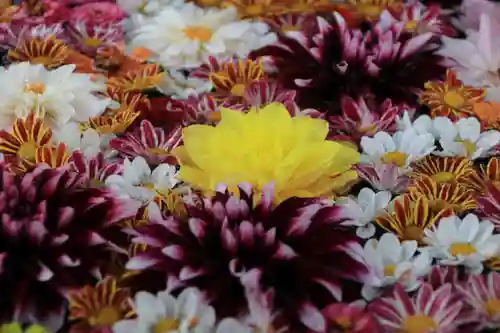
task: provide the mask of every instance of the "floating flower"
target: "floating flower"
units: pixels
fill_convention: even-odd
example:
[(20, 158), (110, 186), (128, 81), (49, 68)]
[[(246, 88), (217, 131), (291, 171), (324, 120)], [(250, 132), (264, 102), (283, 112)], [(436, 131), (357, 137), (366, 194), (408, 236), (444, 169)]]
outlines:
[(84, 176), (85, 179), (88, 186), (97, 187), (104, 187), (107, 178), (114, 174), (119, 175), (123, 173), (123, 165), (117, 162), (110, 162), (106, 160), (103, 153), (99, 153), (96, 155), (91, 157), (87, 157), (81, 152), (77, 150), (72, 153), (69, 163), (73, 170)]
[(53, 168), (57, 168), (68, 164), (70, 157), (71, 152), (67, 150), (69, 149), (65, 144), (61, 143), (54, 147), (43, 146), (37, 149), (36, 153), (35, 162), (37, 164), (46, 164)]
[(3, 222), (1, 235), (2, 269), (0, 276), (1, 283), (10, 287), (1, 290), (0, 305), (0, 315), (11, 316), (13, 311), (25, 311), (29, 308), (31, 313), (41, 320), (52, 314), (60, 314), (65, 300), (59, 291), (82, 287), (94, 282), (93, 272), (107, 262), (110, 253), (118, 249), (104, 237), (103, 232), (115, 222), (134, 214), (138, 207), (128, 202), (119, 201), (107, 191), (96, 189), (85, 189), (80, 187), (82, 178), (78, 174), (63, 168), (53, 169), (41, 164), (33, 171), (17, 177), (3, 170), (2, 190), (5, 203), (2, 207)]
[(431, 264), (431, 258), (427, 252), (423, 252), (416, 256), (418, 243), (414, 240), (408, 240), (400, 243), (396, 235), (392, 233), (384, 233), (378, 241), (373, 239), (367, 241), (364, 247), (366, 260), (369, 266), (374, 272), (376, 276), (375, 280), (365, 284), (361, 292), (362, 296), (368, 300), (372, 300), (379, 296), (385, 288), (399, 282), (408, 291), (416, 290), (420, 285), (420, 278), (427, 274), (430, 270)]
[(166, 291), (159, 292), (156, 296), (145, 292), (140, 292), (135, 295), (134, 309), (137, 314), (137, 319), (123, 320), (114, 325), (113, 330), (116, 333), (139, 333), (160, 332), (183, 331), (192, 330), (195, 332), (208, 332), (215, 324), (215, 314), (214, 309), (206, 304), (203, 300), (198, 290), (192, 288), (187, 288), (176, 299)]
[(68, 296), (69, 304), (69, 319), (79, 321), (71, 327), (70, 333), (81, 333), (98, 332), (103, 329), (110, 328), (117, 322), (123, 319), (133, 316), (133, 311), (130, 305), (129, 290), (118, 288), (116, 279), (107, 276), (106, 278), (97, 283), (96, 287), (86, 286), (79, 290), (70, 292)]
[(186, 100), (181, 102), (181, 106), (179, 107), (180, 111), (172, 111), (175, 112), (182, 112), (183, 116), (183, 121), (185, 125), (196, 124), (215, 124), (219, 122), (221, 118), (221, 114), (219, 108), (219, 106), (215, 99), (210, 95), (206, 94), (203, 94), (198, 96), (189, 96)]
[(32, 65), (26, 62), (11, 65), (0, 73), (0, 82), (4, 88), (0, 90), (0, 128), (7, 129), (12, 125), (16, 118), (26, 118), (33, 110), (37, 117), (44, 120), (46, 124), (52, 127), (60, 127), (70, 120), (85, 121), (90, 117), (102, 113), (109, 104), (109, 100), (97, 97), (94, 93), (104, 92), (105, 86), (91, 80), (90, 75), (73, 73), (75, 65), (66, 65), (50, 71), (46, 70), (42, 65)]
[(396, 10), (400, 10), (402, 6), (401, 2), (397, 0), (349, 0), (348, 2), (351, 6), (354, 13), (359, 20), (374, 21), (378, 21), (380, 16), (385, 9)]
[(119, 152), (121, 156), (132, 159), (138, 156), (142, 156), (149, 165), (157, 165), (166, 161), (169, 157), (174, 158), (170, 151), (179, 145), (182, 139), (181, 134), (181, 128), (177, 127), (173, 130), (169, 132), (165, 132), (162, 128), (155, 127), (147, 120), (143, 120), (140, 124), (139, 128), (134, 132), (130, 133), (125, 133), (122, 137), (114, 139), (110, 141), (110, 146)]
[(120, 6), (112, 2), (91, 2), (79, 5), (70, 12), (69, 22), (73, 23), (78, 22), (82, 22), (89, 25), (94, 25), (94, 26), (106, 23), (115, 22), (119, 22), (124, 19), (126, 15), (124, 11), (120, 7)]
[(480, 120), (482, 127), (485, 130), (491, 129), (500, 130), (500, 102), (495, 102), (490, 101), (486, 102), (478, 102), (474, 103), (473, 108), (474, 115)]
[(94, 57), (97, 53), (99, 49), (108, 46), (122, 47), (124, 37), (122, 25), (119, 23), (109, 22), (97, 24), (86, 24), (83, 20), (66, 24), (66, 31), (70, 38), (72, 45), (79, 51), (89, 56)]
[(407, 175), (410, 169), (404, 169), (392, 164), (385, 164), (380, 162), (372, 164), (362, 164), (356, 165), (355, 169), (357, 170), (360, 178), (368, 182), (371, 186), (380, 191), (389, 191), (396, 194), (405, 191), (411, 180)]
[(433, 181), (439, 184), (442, 183), (456, 183), (460, 185), (471, 187), (476, 187), (477, 172), (473, 165), (471, 160), (463, 157), (444, 157), (428, 156), (412, 165), (413, 173), (412, 172), (413, 177), (418, 178), (424, 175), (431, 177)]
[[(281, 104), (275, 103), (258, 110), (250, 110), (247, 114), (228, 109), (221, 109), (222, 121), (215, 127), (204, 125), (192, 125), (183, 129), (184, 146), (177, 147), (174, 152), (181, 166), (179, 177), (195, 188), (205, 191), (213, 191), (218, 183), (225, 182), (231, 189), (241, 182), (247, 182), (258, 189), (270, 182), (275, 182), (275, 202), (294, 196), (310, 197), (323, 196), (330, 196), (343, 189), (357, 178), (356, 172), (350, 168), (358, 161), (359, 154), (353, 149), (338, 143), (325, 140), (328, 130), (327, 121), (306, 117), (291, 117), (287, 109)], [(280, 124), (280, 132), (275, 132), (275, 124)], [(249, 150), (259, 155), (248, 155)]]
[(425, 83), (425, 91), (420, 95), (421, 103), (430, 107), (432, 117), (440, 116), (449, 117), (454, 120), (464, 117), (469, 117), (474, 115), (473, 108), (474, 103), (481, 101), (485, 95), (485, 90), (480, 88), (475, 88), (464, 85), (461, 81), (457, 79), (456, 74), (453, 70), (448, 70), (446, 74), (446, 81), (436, 81)]
[(377, 163), (380, 162), (387, 164), (393, 164), (399, 167), (407, 167), (410, 163), (423, 158), (435, 150), (434, 141), (434, 137), (427, 133), (419, 134), (413, 129), (397, 132), (392, 135), (382, 131), (377, 133), (372, 137), (363, 136), (360, 143), (363, 153), (361, 156), (361, 161), (366, 163), (371, 162)]
[(49, 330), (44, 327), (40, 325), (30, 325), (26, 328), (23, 328), (23, 325), (16, 323), (12, 323), (8, 324), (4, 324), (0, 325), (0, 332), (5, 333), (51, 333)]
[(156, 85), (160, 83), (165, 73), (159, 65), (153, 64), (149, 64), (137, 69), (126, 72), (114, 77), (109, 78), (107, 82), (108, 87), (124, 91), (125, 92), (141, 92), (144, 90), (151, 89), (155, 88)]
[(495, 224), (496, 229), (500, 229), (500, 186), (494, 182), (493, 183), (487, 184), (485, 190), (485, 194), (476, 197), (478, 209), (477, 210), (478, 215), (489, 220)]
[(213, 56), (219, 59), (235, 56), (245, 57), (252, 51), (273, 42), (275, 38), (274, 34), (269, 34), (267, 24), (242, 20), (238, 20), (236, 10), (232, 7), (220, 10), (214, 9), (206, 10), (191, 3), (181, 7), (165, 7), (157, 15), (145, 20), (133, 33), (133, 37), (131, 43), (132, 47), (143, 47), (153, 52), (153, 59), (157, 60), (163, 65), (172, 69), (181, 68), (191, 68), (196, 67), (208, 60), (208, 56)]
[(483, 269), (482, 262), (498, 253), (500, 240), (500, 235), (493, 235), (494, 225), (489, 220), (479, 221), (476, 215), (469, 214), (462, 220), (455, 216), (446, 217), (440, 220), (438, 224), (431, 229), (425, 230), (425, 236), (424, 241), (429, 247), (429, 253), (443, 265), (463, 265), (476, 274), (480, 274)]
[(338, 330), (341, 332), (348, 329), (348, 332), (357, 333), (369, 332), (374, 333), (380, 333), (380, 327), (371, 313), (362, 305), (354, 303), (349, 304), (343, 303), (336, 303), (327, 306), (321, 311), (326, 320), (328, 329), (334, 332)]
[(433, 331), (433, 330), (445, 333), (449, 333), (456, 332), (458, 324), (457, 322), (462, 306), (462, 301), (452, 298), (452, 284), (446, 284), (435, 290), (428, 284), (423, 284), (418, 291), (413, 297), (409, 297), (402, 287), (398, 285), (395, 287), (391, 296), (378, 299), (369, 305), (369, 309), (374, 315), (382, 327), (382, 330), (387, 333), (405, 332), (412, 333), (421, 333)]
[(413, 202), (408, 194), (404, 194), (403, 196), (394, 201), (394, 206), (393, 210), (389, 211), (385, 215), (381, 215), (376, 218), (376, 224), (387, 231), (393, 233), (398, 236), (401, 241), (412, 240), (416, 240), (419, 244), (423, 245), (424, 230), (430, 227), (442, 218), (453, 214), (452, 208), (444, 207), (439, 210), (432, 210), (429, 201), (424, 197), (419, 197)]
[(9, 60), (13, 62), (29, 62), (35, 65), (42, 65), (47, 69), (53, 69), (65, 64), (70, 52), (64, 42), (64, 41), (51, 38), (46, 40), (36, 39), (27, 40), (17, 47), (17, 48), (9, 50), (8, 55)]
[[(189, 221), (178, 220), (171, 217), (161, 218), (159, 209), (154, 205), (149, 207), (149, 223), (128, 231), (134, 236), (133, 242), (147, 244), (146, 250), (138, 254), (127, 263), (127, 268), (144, 272), (158, 272), (157, 281), (149, 279), (144, 282), (150, 287), (168, 277), (170, 281), (180, 281), (183, 287), (199, 287), (210, 300), (220, 316), (238, 314), (247, 307), (243, 288), (238, 277), (243, 267), (248, 271), (255, 268), (262, 272), (261, 285), (264, 290), (271, 288), (275, 290), (274, 309), (284, 315), (287, 321), (295, 322), (299, 318), (305, 326), (320, 314), (317, 306), (326, 299), (337, 300), (342, 297), (341, 279), (368, 280), (370, 276), (362, 260), (362, 250), (357, 238), (342, 226), (343, 208), (332, 204), (330, 200), (290, 198), (273, 208), (273, 190), (271, 184), (255, 193), (248, 184), (240, 184), (238, 196), (231, 194), (226, 187), (220, 186), (215, 196), (187, 202)], [(303, 227), (297, 228), (297, 220), (304, 221)]]
[(168, 75), (163, 76), (162, 81), (157, 84), (157, 88), (162, 92), (167, 95), (171, 95), (175, 99), (187, 99), (189, 96), (194, 95), (196, 96), (201, 94), (212, 90), (212, 83), (209, 81), (200, 79), (193, 77), (186, 77), (182, 72), (174, 70), (170, 70)]

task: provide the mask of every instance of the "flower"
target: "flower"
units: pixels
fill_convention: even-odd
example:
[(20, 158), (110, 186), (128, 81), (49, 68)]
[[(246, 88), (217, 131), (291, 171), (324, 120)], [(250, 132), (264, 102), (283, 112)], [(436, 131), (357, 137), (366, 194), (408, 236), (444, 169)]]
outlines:
[(207, 94), (203, 94), (198, 96), (191, 95), (185, 100), (179, 102), (181, 103), (178, 110), (174, 110), (173, 112), (182, 112), (184, 125), (197, 124), (215, 124), (219, 122), (221, 118), (221, 115), (218, 104), (212, 96)]
[(83, 22), (88, 25), (97, 25), (105, 23), (115, 22), (119, 22), (124, 19), (126, 15), (124, 11), (120, 7), (120, 6), (112, 2), (91, 2), (89, 3), (83, 4), (76, 7), (71, 10), (69, 20), (72, 23), (79, 22)]
[(1, 234), (2, 272), (0, 276), (0, 283), (10, 286), (0, 291), (0, 313), (2, 317), (11, 316), (13, 311), (25, 311), (29, 309), (39, 320), (62, 311), (65, 300), (59, 291), (80, 287), (94, 282), (94, 274), (109, 259), (110, 253), (119, 249), (104, 235), (115, 222), (135, 214), (138, 206), (117, 199), (106, 190), (81, 188), (81, 176), (64, 168), (50, 168), (44, 165), (39, 165), (31, 172), (18, 176), (6, 172), (2, 165), (2, 195), (4, 203), (2, 207), (3, 224)]
[[(325, 140), (328, 130), (327, 121), (306, 117), (291, 117), (287, 109), (282, 104), (274, 103), (258, 110), (252, 109), (247, 114), (228, 109), (221, 109), (222, 121), (215, 127), (204, 125), (192, 125), (183, 129), (183, 137), (184, 145), (174, 149), (174, 154), (179, 159), (180, 167), (179, 177), (195, 188), (205, 191), (213, 191), (219, 182), (225, 182), (231, 189), (241, 182), (247, 182), (258, 189), (271, 181), (275, 183), (275, 202), (294, 196), (311, 197), (333, 195), (335, 191), (341, 191), (358, 177), (356, 172), (350, 168), (358, 161), (359, 154), (353, 149), (338, 143)], [(280, 124), (280, 131), (275, 131), (275, 124)]]
[(381, 162), (377, 162), (372, 164), (358, 164), (355, 168), (358, 172), (359, 177), (367, 182), (378, 191), (389, 191), (393, 193), (400, 193), (406, 190), (406, 189), (410, 183), (410, 178), (406, 175), (410, 170), (401, 168), (394, 164), (385, 164)]
[(375, 227), (371, 223), (380, 212), (387, 207), (392, 196), (390, 192), (385, 191), (375, 192), (369, 188), (366, 187), (361, 189), (356, 198), (346, 198), (340, 202), (345, 206), (347, 214), (353, 222), (355, 226), (357, 226), (356, 234), (362, 238), (368, 238), (373, 236), (375, 232)]
[(500, 327), (500, 292), (499, 288), (500, 284), (500, 274), (496, 272), (489, 272), (486, 276), (476, 275), (471, 275), (465, 284), (457, 284), (456, 287), (462, 298), (468, 312), (463, 315), (469, 315), (467, 319), (463, 318), (461, 321), (469, 321), (478, 324), (475, 328), (478, 332), (484, 329), (496, 329)]
[(429, 253), (442, 264), (447, 265), (463, 265), (473, 272), (477, 274), (481, 272), (483, 268), (482, 261), (492, 257), (497, 253), (499, 249), (500, 235), (493, 235), (494, 224), (486, 220), (480, 221), (474, 214), (469, 214), (462, 220), (455, 216), (446, 217), (440, 220), (438, 224), (430, 229), (425, 230), (424, 242), (429, 246)]
[(409, 240), (400, 242), (395, 234), (391, 233), (384, 233), (379, 240), (371, 239), (366, 242), (364, 247), (365, 257), (369, 266), (374, 272), (377, 278), (376, 280), (369, 283), (364, 284), (361, 294), (365, 299), (372, 300), (381, 295), (382, 289), (392, 285), (398, 282), (408, 291), (416, 290), (420, 285), (420, 278), (425, 275), (430, 271), (431, 263), (431, 258), (427, 252), (423, 252), (416, 256), (418, 243), (414, 240)]
[(180, 126), (169, 132), (165, 132), (162, 128), (155, 127), (147, 120), (142, 120), (137, 131), (126, 133), (119, 138), (114, 139), (110, 141), (110, 146), (119, 152), (121, 156), (128, 158), (134, 158), (141, 155), (149, 165), (157, 165), (162, 163), (172, 156), (170, 151), (180, 144), (182, 138)]
[(499, 28), (497, 23), (488, 14), (481, 14), (480, 21), (479, 31), (469, 33), (466, 39), (458, 39), (443, 37), (443, 47), (439, 52), (440, 55), (451, 58), (455, 61), (456, 65), (454, 69), (457, 73), (458, 77), (467, 85), (480, 88), (487, 87), (487, 96), (488, 100), (499, 101), (499, 96), (500, 77), (497, 72), (500, 68), (500, 46), (499, 41), (494, 37)]
[(381, 162), (387, 164), (393, 164), (399, 167), (407, 167), (410, 163), (423, 158), (435, 150), (434, 141), (434, 137), (430, 134), (426, 133), (422, 134), (418, 134), (414, 129), (408, 129), (404, 131), (399, 131), (392, 135), (392, 136), (385, 132), (381, 131), (375, 134), (373, 137), (362, 136), (360, 144), (363, 151), (361, 158), (361, 162)]
[(146, 292), (140, 292), (135, 295), (134, 309), (137, 314), (137, 319), (123, 320), (114, 325), (113, 330), (116, 333), (137, 333), (162, 332), (187, 332), (188, 329), (194, 332), (208, 332), (215, 324), (215, 313), (212, 307), (208, 306), (203, 300), (198, 290), (192, 288), (187, 288), (176, 299), (166, 291), (159, 292), (156, 296)]
[(412, 173), (413, 177), (418, 178), (424, 175), (431, 177), (436, 183), (458, 183), (456, 184), (472, 187), (476, 187), (478, 174), (473, 165), (471, 160), (463, 157), (444, 157), (428, 156), (412, 165), (413, 172)]
[(486, 130), (491, 129), (500, 130), (500, 111), (498, 111), (500, 107), (500, 103), (496, 102), (489, 101), (487, 102), (478, 102), (473, 105), (473, 109), (474, 115), (480, 120), (482, 127)]
[(457, 321), (462, 305), (462, 301), (452, 298), (452, 285), (448, 283), (435, 290), (428, 284), (424, 283), (413, 297), (409, 297), (400, 285), (396, 285), (390, 297), (379, 298), (369, 305), (369, 308), (382, 327), (383, 332), (390, 333), (402, 332), (409, 333), (421, 333), (433, 331), (437, 331), (445, 333), (451, 333), (456, 332), (458, 324)]
[(88, 186), (100, 187), (104, 187), (107, 178), (112, 175), (119, 175), (123, 173), (123, 165), (118, 162), (111, 162), (106, 160), (103, 153), (98, 153), (97, 155), (89, 157), (85, 156), (82, 152), (76, 150), (71, 155), (69, 163), (73, 170), (84, 176), (85, 179)]
[(39, 325), (29, 325), (29, 327), (25, 329), (23, 329), (22, 325), (21, 325), (17, 323), (11, 323), (7, 324), (4, 324), (0, 325), (0, 332), (5, 333), (52, 333), (44, 327)]
[(69, 36), (72, 44), (77, 49), (85, 54), (93, 57), (103, 48), (112, 46), (119, 47), (123, 47), (124, 37), (122, 24), (114, 22), (104, 22), (97, 24), (89, 24), (84, 21), (75, 21), (66, 25), (67, 33)]
[(65, 144), (70, 152), (71, 151), (80, 150), (86, 157), (92, 157), (101, 152), (101, 146), (106, 146), (110, 138), (101, 137), (98, 132), (91, 128), (86, 129), (82, 132), (80, 124), (72, 123), (67, 123), (58, 131), (54, 133), (54, 141)]
[(198, 95), (212, 90), (212, 83), (209, 81), (198, 79), (194, 77), (187, 77), (179, 71), (171, 70), (168, 75), (163, 76), (162, 81), (157, 84), (157, 88), (162, 92), (167, 95), (171, 95), (174, 99), (186, 99), (192, 95)]
[(349, 304), (343, 303), (336, 303), (329, 305), (322, 310), (322, 313), (326, 320), (328, 327), (327, 332), (335, 332), (338, 330), (341, 332), (347, 329), (347, 332), (358, 333), (368, 332), (375, 333), (380, 333), (380, 327), (371, 313), (365, 309), (365, 307), (359, 304), (353, 303)]
[(66, 65), (50, 71), (46, 70), (42, 65), (32, 65), (26, 62), (11, 65), (7, 68), (0, 71), (0, 82), (4, 88), (0, 92), (0, 128), (7, 129), (12, 125), (16, 118), (25, 118), (33, 110), (37, 117), (44, 120), (46, 124), (52, 127), (60, 127), (72, 119), (78, 121), (85, 121), (90, 117), (102, 113), (109, 103), (108, 99), (99, 98), (93, 94), (104, 91), (104, 85), (92, 81), (90, 75), (73, 73), (75, 65)]
[(175, 167), (168, 164), (161, 164), (152, 171), (149, 167), (144, 158), (140, 157), (135, 157), (131, 163), (128, 159), (125, 159), (123, 166), (123, 175), (116, 174), (110, 175), (106, 180), (106, 185), (120, 195), (129, 197), (142, 203), (147, 203), (154, 199), (158, 192), (166, 191), (171, 189), (179, 182), (177, 179), (177, 171)]
[(372, 136), (381, 131), (392, 133), (396, 130), (395, 125), (396, 117), (403, 112), (403, 108), (398, 106), (392, 105), (391, 101), (388, 99), (377, 108), (371, 108), (367, 106), (364, 98), (360, 98), (357, 102), (349, 96), (342, 96), (341, 103), (342, 115), (332, 116), (327, 118), (329, 122), (331, 131), (335, 131), (348, 136), (358, 142), (364, 136)]
[(419, 244), (423, 245), (424, 230), (435, 224), (443, 217), (452, 215), (453, 211), (448, 207), (444, 207), (440, 209), (431, 210), (429, 201), (424, 197), (419, 197), (413, 202), (409, 195), (405, 194), (394, 201), (394, 210), (388, 211), (385, 215), (381, 215), (376, 218), (376, 224), (387, 231), (393, 233), (398, 236), (401, 241), (412, 240), (416, 240)]
[[(333, 302), (342, 298), (341, 280), (363, 280), (371, 278), (362, 259), (362, 250), (357, 238), (342, 226), (344, 208), (334, 205), (330, 200), (295, 198), (289, 198), (273, 208), (273, 187), (271, 183), (259, 191), (253, 191), (249, 184), (240, 184), (238, 194), (232, 195), (225, 186), (219, 186), (215, 195), (208, 198), (193, 198), (186, 203), (190, 219), (186, 221), (169, 217), (163, 219), (156, 204), (149, 207), (149, 223), (126, 231), (133, 235), (133, 243), (148, 244), (146, 250), (131, 258), (126, 267), (132, 270), (140, 270), (144, 273), (158, 272), (157, 280), (149, 279), (144, 282), (150, 287), (167, 277), (176, 287), (196, 287), (205, 293), (220, 316), (239, 314), (247, 308), (247, 302), (239, 277), (246, 271), (257, 269), (262, 272), (261, 286), (264, 290), (275, 289), (273, 308), (284, 316), (286, 323), (296, 323), (299, 318), (305, 326), (319, 316), (319, 304), (329, 299)], [(299, 227), (295, 221), (303, 221)]]
[(474, 115), (473, 110), (474, 103), (482, 101), (485, 95), (485, 90), (481, 88), (475, 88), (464, 85), (461, 81), (457, 79), (456, 74), (453, 70), (447, 70), (445, 81), (433, 81), (425, 83), (425, 89), (420, 96), (421, 103), (426, 105), (430, 108), (432, 117), (440, 116), (449, 117), (453, 120)]
[(70, 292), (68, 296), (69, 304), (69, 320), (79, 320), (76, 324), (71, 327), (70, 333), (86, 333), (105, 328), (110, 327), (121, 319), (132, 317), (133, 313), (130, 304), (129, 291), (118, 287), (116, 279), (107, 276), (106, 278), (98, 282), (95, 287), (89, 286), (85, 286), (79, 290)]
[(484, 194), (476, 197), (478, 209), (477, 210), (478, 215), (485, 218), (489, 220), (495, 224), (496, 229), (500, 229), (500, 207), (499, 203), (500, 199), (500, 186), (494, 182), (486, 185)]
[(145, 20), (133, 33), (131, 47), (143, 47), (153, 52), (153, 59), (157, 60), (164, 66), (170, 68), (192, 68), (200, 65), (207, 60), (210, 55), (220, 59), (235, 56), (244, 57), (254, 50), (273, 42), (275, 38), (274, 34), (269, 33), (267, 24), (254, 22), (246, 20), (237, 21), (237, 11), (232, 7), (220, 10), (216, 9), (202, 9), (191, 3), (189, 3), (181, 7), (165, 7), (157, 15)]
[(158, 64), (149, 64), (142, 67), (125, 72), (113, 77), (109, 78), (107, 82), (108, 87), (118, 90), (124, 91), (125, 93), (130, 92), (141, 92), (144, 90), (155, 88), (162, 80), (165, 73)]
[(53, 38), (50, 38), (45, 40), (37, 39), (26, 40), (16, 48), (9, 50), (8, 55), (9, 60), (13, 62), (29, 62), (35, 65), (43, 65), (47, 69), (51, 69), (56, 68), (66, 63), (67, 60), (70, 55), (70, 51), (69, 49), (62, 40), (57, 40)]

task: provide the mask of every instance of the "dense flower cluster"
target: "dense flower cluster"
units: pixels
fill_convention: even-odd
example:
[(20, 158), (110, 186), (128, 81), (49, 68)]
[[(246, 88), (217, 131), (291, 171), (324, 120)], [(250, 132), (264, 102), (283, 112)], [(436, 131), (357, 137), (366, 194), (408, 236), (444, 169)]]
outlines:
[(486, 333), (500, 330), (500, 3), (490, 0), (419, 1), (415, 0), (6, 0), (0, 4), (0, 333)]

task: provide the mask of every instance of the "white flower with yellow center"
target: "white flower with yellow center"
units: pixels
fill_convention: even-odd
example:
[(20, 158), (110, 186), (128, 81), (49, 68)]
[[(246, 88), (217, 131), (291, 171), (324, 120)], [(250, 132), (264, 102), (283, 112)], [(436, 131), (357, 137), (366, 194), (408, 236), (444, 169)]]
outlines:
[(376, 163), (381, 162), (385, 164), (393, 164), (402, 168), (406, 167), (412, 162), (420, 159), (430, 154), (435, 149), (434, 142), (435, 144), (434, 136), (429, 133), (418, 133), (414, 128), (409, 128), (405, 130), (397, 132), (392, 135), (382, 131), (377, 133), (372, 137), (363, 136), (361, 140), (361, 145), (363, 152), (361, 159), (361, 163)]
[(227, 9), (201, 8), (191, 3), (178, 7), (165, 7), (155, 16), (145, 19), (132, 33), (131, 48), (141, 47), (152, 51), (152, 59), (171, 69), (196, 67), (207, 61), (210, 56), (220, 59), (226, 59), (232, 56), (245, 57), (253, 50), (274, 42), (276, 38), (275, 34), (269, 32), (269, 28), (266, 23), (247, 20), (239, 20), (236, 9), (231, 6)]
[(53, 70), (47, 70), (41, 65), (33, 65), (28, 62), (13, 64), (6, 68), (0, 68), (0, 119), (0, 129), (8, 129), (17, 118), (25, 118), (33, 111), (50, 126), (58, 129), (71, 120), (82, 122), (86, 121), (91, 117), (100, 115), (110, 104), (111, 100), (98, 97), (95, 93), (103, 93), (106, 88), (104, 83), (94, 82), (88, 74), (74, 73), (75, 65), (66, 65)]
[(174, 99), (180, 100), (184, 100), (191, 96), (197, 96), (202, 93), (208, 92), (212, 89), (212, 85), (211, 81), (191, 77), (187, 77), (180, 71), (173, 70), (168, 72), (168, 75), (163, 75), (161, 82), (157, 84), (157, 88), (163, 93), (170, 96)]
[(166, 291), (159, 292), (156, 296), (146, 292), (138, 292), (135, 297), (134, 308), (137, 315), (137, 319), (125, 320), (116, 323), (113, 327), (113, 333), (185, 333), (210, 333), (214, 328), (216, 318), (214, 309), (205, 303), (197, 289), (189, 288), (183, 291), (176, 299)]
[(428, 246), (426, 249), (432, 257), (436, 258), (442, 265), (463, 265), (473, 272), (478, 274), (482, 272), (483, 267), (482, 262), (498, 254), (500, 246), (500, 235), (493, 235), (494, 226), (490, 221), (484, 220), (480, 222), (475, 214), (469, 214), (462, 220), (456, 216), (452, 216), (441, 219), (438, 224), (431, 229), (425, 229), (425, 234), (424, 241)]
[(438, 138), (443, 151), (434, 151), (434, 155), (445, 156), (462, 156), (474, 159), (481, 157), (488, 156), (492, 148), (496, 145), (500, 143), (500, 132), (493, 130), (482, 132), (480, 122), (475, 118), (463, 118), (454, 123), (449, 118), (443, 117), (437, 117), (434, 121), (434, 127), (438, 134)]
[(385, 233), (378, 241), (374, 239), (368, 240), (364, 247), (365, 260), (374, 273), (375, 278), (364, 284), (361, 293), (365, 299), (371, 300), (380, 295), (384, 287), (390, 286), (398, 282), (404, 287), (406, 291), (412, 291), (418, 288), (420, 284), (419, 278), (425, 275), (429, 272), (431, 265), (431, 258), (427, 252), (423, 252), (417, 255), (417, 241), (405, 241), (401, 243), (395, 235), (391, 233)]

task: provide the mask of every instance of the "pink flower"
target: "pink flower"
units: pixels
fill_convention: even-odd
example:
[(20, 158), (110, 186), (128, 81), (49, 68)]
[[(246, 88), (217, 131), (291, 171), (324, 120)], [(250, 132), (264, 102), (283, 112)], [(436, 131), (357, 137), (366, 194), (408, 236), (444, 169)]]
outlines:
[(70, 14), (70, 9), (66, 0), (43, 0), (39, 1), (23, 1), (20, 7), (20, 11), (16, 13), (16, 14), (12, 21), (13, 24), (30, 24), (34, 25), (39, 24), (45, 24), (49, 25), (59, 23), (66, 22)]
[(97, 25), (114, 23), (118, 22), (122, 20), (126, 17), (126, 13), (116, 4), (111, 2), (94, 2), (81, 5), (73, 8), (70, 16), (69, 21), (74, 24), (76, 22), (82, 21), (89, 25)]
[(355, 167), (360, 177), (371, 184), (376, 189), (380, 191), (387, 190), (393, 193), (400, 193), (406, 190), (410, 183), (410, 180), (407, 175), (408, 170), (404, 170), (393, 164), (388, 164), (379, 163), (375, 164), (360, 164)]
[(371, 314), (365, 310), (365, 306), (354, 303), (350, 304), (344, 303), (335, 303), (326, 307), (322, 312), (328, 324), (327, 332), (365, 333), (381, 333), (380, 328), (377, 322)]
[(486, 14), (495, 20), (500, 22), (500, 4), (492, 1), (484, 0), (464, 0), (462, 4), (462, 15), (459, 20), (460, 26), (464, 30), (479, 30), (480, 18), (482, 14)]
[(407, 294), (402, 286), (396, 284), (392, 296), (378, 299), (369, 305), (369, 308), (381, 325), (384, 333), (398, 333), (402, 332), (421, 333), (429, 333), (433, 332), (448, 333), (456, 333), (458, 324), (457, 322), (458, 316), (462, 308), (462, 303), (453, 297), (452, 288), (452, 284), (446, 284), (435, 290), (430, 285), (425, 283), (420, 288), (416, 294), (411, 297)]

